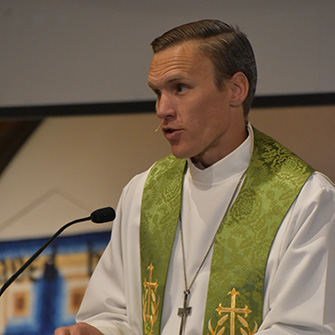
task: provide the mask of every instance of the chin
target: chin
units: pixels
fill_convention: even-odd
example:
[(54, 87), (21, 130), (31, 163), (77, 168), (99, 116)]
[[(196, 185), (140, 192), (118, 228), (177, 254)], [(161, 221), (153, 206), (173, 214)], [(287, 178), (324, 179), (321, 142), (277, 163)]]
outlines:
[(181, 146), (180, 144), (182, 143), (179, 143), (179, 145), (171, 145), (171, 151), (174, 156), (179, 159), (184, 159), (193, 157), (198, 155), (199, 153), (199, 151), (192, 147), (186, 146), (187, 145)]
[(193, 156), (188, 153), (176, 150), (172, 150), (172, 153), (176, 158), (181, 159), (191, 158)]
[(178, 159), (184, 159), (189, 158), (182, 155), (177, 154), (172, 152), (172, 155), (176, 157)]

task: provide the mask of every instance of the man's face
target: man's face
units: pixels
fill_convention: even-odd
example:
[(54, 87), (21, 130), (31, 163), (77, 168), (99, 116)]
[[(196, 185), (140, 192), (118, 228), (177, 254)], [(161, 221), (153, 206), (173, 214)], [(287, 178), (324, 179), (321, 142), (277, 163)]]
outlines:
[[(148, 84), (157, 96), (156, 107), (156, 112), (162, 123), (162, 130), (171, 147), (173, 154), (178, 158), (191, 158), (206, 167), (211, 165), (228, 154), (237, 146), (235, 143), (236, 129), (234, 112), (230, 105), (231, 99), (231, 84), (229, 79), (225, 81), (223, 89), (219, 90), (215, 84), (214, 79), (213, 65), (209, 58), (197, 51), (196, 42), (186, 42), (159, 52), (154, 55), (149, 71)], [(239, 119), (244, 123), (243, 117)]]

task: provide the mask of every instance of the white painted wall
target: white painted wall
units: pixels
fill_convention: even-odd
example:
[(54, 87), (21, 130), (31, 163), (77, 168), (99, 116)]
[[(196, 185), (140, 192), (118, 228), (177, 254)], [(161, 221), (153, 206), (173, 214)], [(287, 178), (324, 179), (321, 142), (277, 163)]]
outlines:
[(218, 18), (240, 26), (248, 35), (254, 47), (258, 63), (259, 73), (258, 95), (331, 92), (335, 92), (335, 45), (334, 41), (335, 27), (335, 0), (283, 0), (279, 1), (259, 0), (213, 0), (209, 1), (189, 0), (180, 1), (134, 0), (82, 0), (78, 1), (72, 0), (1, 0), (0, 5), (0, 74), (0, 106), (65, 103), (104, 102), (154, 99), (146, 85), (146, 76), (151, 57), (150, 43), (152, 39), (174, 26), (203, 18)]

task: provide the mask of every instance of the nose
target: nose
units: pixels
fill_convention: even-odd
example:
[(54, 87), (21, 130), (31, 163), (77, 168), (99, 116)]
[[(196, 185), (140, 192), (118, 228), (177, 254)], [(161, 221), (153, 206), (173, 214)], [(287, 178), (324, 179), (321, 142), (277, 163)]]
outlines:
[(162, 94), (157, 98), (156, 103), (156, 114), (158, 118), (163, 119), (171, 118), (175, 117), (176, 112), (174, 104), (172, 99), (166, 94)]

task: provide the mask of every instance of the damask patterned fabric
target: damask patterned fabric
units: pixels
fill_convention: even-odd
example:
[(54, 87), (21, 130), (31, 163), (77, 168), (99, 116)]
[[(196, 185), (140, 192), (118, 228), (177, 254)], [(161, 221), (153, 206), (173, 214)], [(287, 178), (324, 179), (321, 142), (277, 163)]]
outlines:
[[(324, 175), (316, 172), (309, 178), (281, 224), (271, 248), (266, 268), (263, 305), (263, 322), (259, 326), (258, 335), (307, 334), (335, 334), (335, 300), (332, 295), (335, 290), (335, 204), (335, 188)], [(92, 278), (78, 316), (78, 321), (86, 321), (100, 329), (105, 335), (120, 334), (142, 334), (142, 299), (141, 292), (143, 285), (141, 279), (139, 233), (141, 204), (143, 189), (149, 170), (132, 179), (124, 189), (117, 210), (117, 217), (113, 225), (112, 238)], [(191, 278), (198, 265), (198, 260), (206, 249), (217, 224), (210, 226), (208, 222), (220, 222), (222, 215), (222, 208), (227, 205), (237, 182), (243, 172), (248, 167), (253, 147), (253, 131), (249, 127), (249, 138), (238, 148), (223, 160), (205, 170), (199, 170), (190, 164), (184, 179), (183, 207), (188, 209), (184, 222), (193, 223), (184, 227), (187, 276)], [(166, 291), (163, 303), (161, 335), (178, 334), (180, 321), (177, 311), (183, 304), (183, 279), (180, 240), (176, 238), (173, 244), (170, 262), (175, 271), (170, 271), (166, 283)], [(199, 334), (205, 325), (204, 317), (210, 270), (211, 253), (194, 285), (194, 292), (191, 297), (190, 304), (193, 308), (186, 325), (188, 334)], [(240, 301), (236, 296), (236, 306), (241, 308)], [(225, 196), (219, 198), (223, 189)]]
[[(216, 334), (209, 320), (215, 319), (223, 321), (221, 313), (231, 310), (221, 308), (220, 313), (215, 313), (217, 309), (226, 298), (221, 292), (235, 292), (237, 288), (242, 304), (251, 308), (239, 309), (245, 315), (252, 313), (253, 320), (260, 324), (262, 320), (262, 309), (264, 278), (267, 258), (271, 245), (277, 230), (304, 183), (314, 170), (307, 164), (271, 138), (254, 129), (255, 139), (254, 149), (243, 185), (230, 211), (223, 221), (217, 234), (212, 261), (210, 281), (204, 329), (205, 334), (208, 321), (212, 333)], [(170, 256), (181, 207), (182, 184), (187, 160), (177, 160), (172, 155), (158, 162), (152, 169), (146, 183), (142, 202), (141, 227), (142, 278), (147, 286), (144, 291), (144, 334), (159, 334), (162, 305), (156, 304), (157, 296), (163, 298)], [(152, 283), (146, 280), (147, 267), (150, 263), (150, 278), (154, 267), (156, 282), (151, 288)], [(234, 320), (223, 327), (235, 334), (235, 315), (230, 315)], [(227, 208), (222, 208), (223, 214)]]

